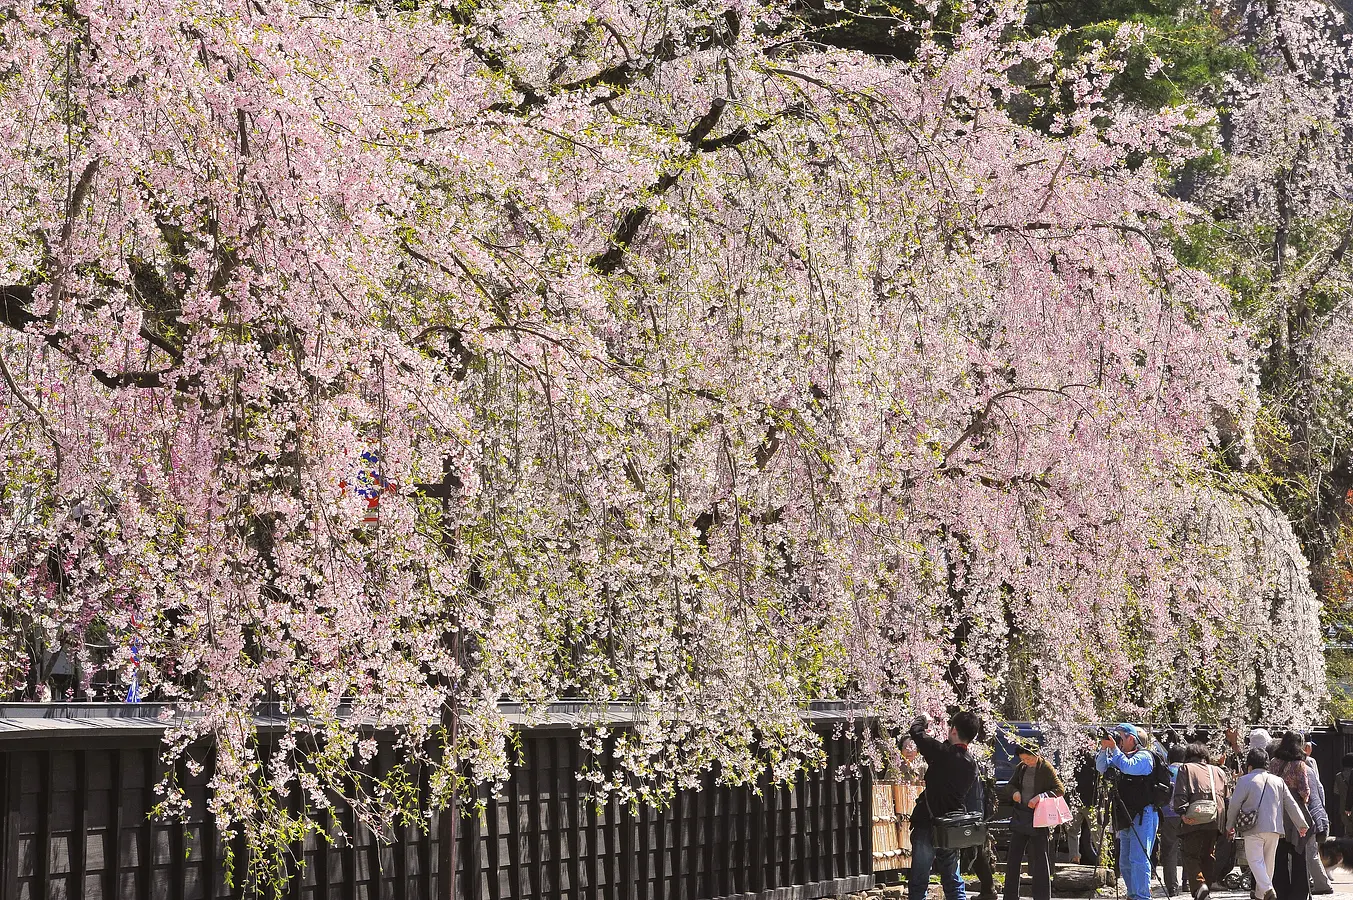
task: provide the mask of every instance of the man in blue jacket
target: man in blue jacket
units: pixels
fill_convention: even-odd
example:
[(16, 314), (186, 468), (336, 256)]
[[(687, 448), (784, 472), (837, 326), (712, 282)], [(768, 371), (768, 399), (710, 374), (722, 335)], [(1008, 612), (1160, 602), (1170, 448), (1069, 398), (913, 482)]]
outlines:
[(1155, 756), (1141, 744), (1140, 734), (1134, 725), (1124, 723), (1117, 726), (1110, 735), (1102, 738), (1095, 764), (1098, 771), (1116, 781), (1117, 797), (1113, 804), (1113, 815), (1118, 847), (1120, 871), (1126, 886), (1129, 900), (1151, 900), (1151, 856), (1158, 829), (1158, 816), (1152, 793), (1152, 775), (1156, 766)]

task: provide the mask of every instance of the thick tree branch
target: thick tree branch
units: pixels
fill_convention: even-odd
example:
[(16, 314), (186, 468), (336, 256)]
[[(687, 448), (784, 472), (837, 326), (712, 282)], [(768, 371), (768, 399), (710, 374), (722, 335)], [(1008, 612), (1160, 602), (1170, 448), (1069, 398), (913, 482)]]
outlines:
[[(23, 333), (29, 326), (45, 322), (32, 313), (30, 308), (34, 295), (34, 287), (27, 285), (0, 285), (0, 324)], [(106, 387), (113, 388), (127, 387), (156, 388), (168, 386), (165, 378), (173, 369), (154, 371), (131, 371), (112, 373), (90, 365), (89, 374)], [(44, 342), (74, 362), (84, 365), (89, 364), (70, 350), (67, 344), (68, 335), (59, 331), (45, 329), (31, 332), (42, 338)], [(138, 334), (179, 362), (181, 351), (143, 326)], [(180, 377), (171, 384), (177, 391), (190, 391), (195, 385), (195, 379)]]
[(22, 330), (37, 319), (29, 309), (34, 297), (34, 287), (27, 285), (1, 285), (0, 290), (0, 323), (16, 330)]

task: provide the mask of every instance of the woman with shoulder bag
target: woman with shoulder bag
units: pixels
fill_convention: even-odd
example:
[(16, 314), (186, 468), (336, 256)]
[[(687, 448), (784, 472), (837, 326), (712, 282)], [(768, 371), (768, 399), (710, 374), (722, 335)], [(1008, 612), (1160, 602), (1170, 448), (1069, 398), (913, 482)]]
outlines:
[(1207, 900), (1215, 878), (1216, 846), (1226, 820), (1225, 797), (1228, 781), (1226, 771), (1209, 763), (1208, 747), (1200, 743), (1191, 743), (1185, 749), (1184, 763), (1176, 777), (1171, 805), (1181, 818), (1180, 835), (1183, 863), (1183, 875), (1195, 900)]
[[(1274, 866), (1279, 839), (1286, 829), (1285, 815), (1298, 820), (1304, 813), (1283, 780), (1267, 771), (1269, 761), (1267, 752), (1254, 747), (1246, 756), (1247, 773), (1239, 778), (1226, 812), (1227, 836), (1242, 836), (1247, 864), (1255, 881), (1254, 900), (1277, 900), (1273, 879)], [(1298, 829), (1304, 836), (1305, 827)]]
[(1051, 900), (1051, 872), (1049, 852), (1050, 827), (1035, 827), (1035, 810), (1041, 802), (1064, 797), (1064, 787), (1055, 769), (1047, 760), (1038, 755), (1038, 748), (1030, 742), (1021, 741), (1017, 746), (1019, 762), (1003, 792), (1014, 805), (1011, 823), (1011, 833), (1006, 864), (1004, 900), (1019, 900), (1020, 872), (1022, 862), (1027, 852), (1032, 886), (1032, 900)]

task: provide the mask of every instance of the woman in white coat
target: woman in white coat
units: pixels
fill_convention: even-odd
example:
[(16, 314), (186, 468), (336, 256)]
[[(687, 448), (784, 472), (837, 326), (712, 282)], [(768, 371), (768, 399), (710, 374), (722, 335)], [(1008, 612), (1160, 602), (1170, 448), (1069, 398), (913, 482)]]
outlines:
[(1254, 815), (1254, 824), (1243, 833), (1245, 854), (1255, 885), (1254, 897), (1258, 900), (1276, 900), (1272, 877), (1279, 838), (1287, 831), (1284, 814), (1297, 826), (1298, 833), (1304, 837), (1307, 829), (1305, 814), (1282, 778), (1267, 772), (1268, 754), (1258, 748), (1249, 750), (1246, 760), (1248, 772), (1239, 778), (1227, 809), (1227, 834), (1234, 836), (1237, 819), (1248, 813)]

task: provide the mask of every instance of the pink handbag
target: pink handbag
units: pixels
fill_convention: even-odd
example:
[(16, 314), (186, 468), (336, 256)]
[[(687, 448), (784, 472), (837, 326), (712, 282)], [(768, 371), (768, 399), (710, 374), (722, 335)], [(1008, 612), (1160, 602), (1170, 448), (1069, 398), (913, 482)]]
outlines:
[(1072, 815), (1069, 807), (1064, 797), (1044, 794), (1038, 805), (1033, 809), (1033, 827), (1038, 828), (1053, 828), (1071, 821)]

